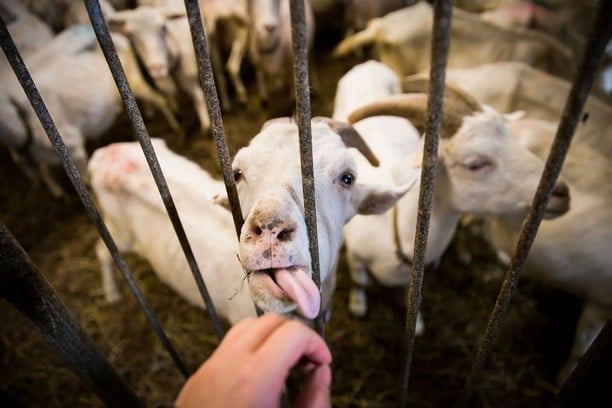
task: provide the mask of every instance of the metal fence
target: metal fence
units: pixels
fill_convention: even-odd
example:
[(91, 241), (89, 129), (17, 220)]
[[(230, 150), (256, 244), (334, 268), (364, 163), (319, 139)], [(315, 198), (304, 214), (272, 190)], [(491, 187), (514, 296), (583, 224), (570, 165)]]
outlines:
[[(143, 404), (95, 346), (5, 225), (0, 222), (0, 295), (27, 317), (38, 334), (65, 359), (103, 402), (110, 406), (137, 406)], [(612, 31), (612, 2), (601, 0), (593, 25), (593, 30), (585, 49), (543, 174), (497, 299), (467, 378), (464, 394), (458, 404), (467, 405), (478, 382), (478, 378), (505, 316), (556, 181), (558, 177), (601, 58)], [(452, 1), (434, 1), (434, 18), (428, 110), (416, 236), (408, 307), (406, 311), (403, 364), (398, 405), (405, 406), (407, 402), (417, 312), (420, 301), (436, 165), (450, 27), (452, 16)], [(157, 336), (182, 374), (187, 378), (189, 373), (146, 301), (111, 236), (70, 156), (56, 127), (6, 27), (6, 23), (0, 19), (0, 41), (7, 58), (59, 156), (72, 184)], [(132, 126), (144, 152), (167, 211), (208, 311), (219, 340), (224, 333), (207, 290), (154, 151), (141, 115), (114, 47), (97, 0), (84, 0), (95, 32), (122, 98)], [(306, 219), (316, 283), (320, 286), (317, 245), (310, 121), (310, 102), (304, 4), (302, 0), (291, 0), (291, 19), (294, 42), (294, 73)], [(199, 65), (200, 80), (205, 94), (212, 123), (212, 130), (237, 233), (243, 221), (233, 176), (222, 116), (197, 0), (185, 0), (192, 37)], [(589, 371), (603, 354), (609, 352), (612, 341), (612, 324), (608, 323), (558, 393), (553, 406), (572, 406), (589, 380)], [(315, 328), (324, 336), (324, 326), (320, 315), (315, 320)]]

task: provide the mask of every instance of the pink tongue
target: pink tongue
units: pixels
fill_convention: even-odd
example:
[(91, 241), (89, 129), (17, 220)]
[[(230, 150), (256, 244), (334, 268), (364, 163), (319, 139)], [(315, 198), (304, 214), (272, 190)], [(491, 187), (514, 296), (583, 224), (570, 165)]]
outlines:
[(299, 311), (306, 319), (314, 319), (319, 312), (320, 306), (320, 292), (313, 280), (309, 277), (304, 269), (300, 268), (295, 270), (290, 271), (286, 269), (280, 269), (275, 272), (275, 279), (277, 283), (290, 297), (298, 306)]

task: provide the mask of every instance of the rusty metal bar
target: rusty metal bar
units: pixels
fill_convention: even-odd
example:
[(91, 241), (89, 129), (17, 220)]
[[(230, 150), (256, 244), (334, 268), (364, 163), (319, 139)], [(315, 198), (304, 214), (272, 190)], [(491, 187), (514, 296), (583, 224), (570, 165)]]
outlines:
[(225, 185), (232, 213), (237, 235), (239, 236), (244, 221), (241, 210), (231, 165), (232, 161), (229, 153), (227, 140), (223, 124), (219, 99), (216, 89), (213, 71), (208, 50), (207, 39), (204, 30), (198, 0), (185, 0), (185, 4), (187, 12), (192, 39), (198, 63), (200, 79), (205, 96), (209, 115), (211, 119), (212, 133), (216, 146)]
[(72, 367), (75, 372), (108, 407), (118, 406), (144, 407), (144, 403), (132, 392), (124, 380), (97, 348), (91, 339), (80, 326), (77, 320), (38, 269), (4, 223), (0, 222), (0, 296), (8, 301), (25, 316), (37, 334)]
[(432, 32), (431, 57), (431, 66), (430, 73), (431, 83), (428, 96), (428, 117), (425, 129), (424, 153), (422, 163), (421, 180), (419, 196), (419, 205), (410, 282), (408, 289), (408, 303), (406, 313), (404, 345), (404, 352), (405, 362), (401, 384), (400, 407), (406, 406), (410, 371), (418, 311), (420, 306), (427, 242), (433, 197), (438, 153), (438, 143), (441, 127), (443, 109), (442, 104), (444, 94), (445, 74), (450, 38), (450, 28), (452, 17), (452, 1), (446, 0), (435, 0), (434, 5), (434, 20)]
[[(185, 4), (193, 43), (198, 65), (200, 80), (206, 99), (208, 112), (211, 119), (212, 131), (216, 146), (218, 156), (234, 222), (236, 233), (239, 240), (242, 226), (244, 222), (232, 169), (232, 160), (230, 156), (222, 119), (222, 115), (214, 78), (214, 74), (208, 50), (207, 39), (204, 30), (198, 0), (185, 0)], [(254, 304), (257, 315), (264, 314), (258, 305)]]
[(93, 27), (124, 104), (134, 131), (140, 143), (168, 214), (185, 255), (218, 337), (223, 338), (224, 330), (220, 323), (215, 309), (198, 266), (178, 213), (156, 155), (137, 104), (128, 82), (105, 22), (98, 0), (84, 0)]
[(133, 278), (118, 250), (102, 218), (77, 170), (55, 125), (9, 33), (1, 17), (0, 19), (0, 43), (16, 75), (39, 119), (62, 163), (68, 176), (90, 217), (93, 221), (130, 288), (144, 312), (150, 324), (162, 342), (164, 347), (172, 357), (179, 370), (186, 376), (188, 372), (164, 332)]
[(497, 299), (479, 346), (472, 366), (466, 382), (466, 387), (462, 402), (464, 407), (468, 403), (485, 360), (490, 352), (491, 344), (498, 333), (511, 301), (512, 296), (517, 285), (530, 249), (534, 240), (548, 202), (564, 161), (587, 97), (606, 46), (611, 36), (612, 28), (612, 0), (599, 1), (598, 8), (593, 26), (593, 30), (586, 45), (577, 76), (574, 81), (563, 112), (559, 126), (532, 204), (527, 215), (512, 257), (510, 265), (503, 282)]
[[(313, 164), (310, 100), (308, 49), (306, 31), (306, 24), (304, 0), (290, 0), (290, 6), (294, 63), (294, 77), (296, 100), (297, 122), (299, 131), (302, 184), (304, 195), (305, 220), (309, 238), (309, 249), (312, 261), (313, 279), (321, 293), (321, 286), (316, 214), (315, 187)], [(322, 312), (315, 319), (315, 326), (320, 335), (324, 338), (324, 326)]]

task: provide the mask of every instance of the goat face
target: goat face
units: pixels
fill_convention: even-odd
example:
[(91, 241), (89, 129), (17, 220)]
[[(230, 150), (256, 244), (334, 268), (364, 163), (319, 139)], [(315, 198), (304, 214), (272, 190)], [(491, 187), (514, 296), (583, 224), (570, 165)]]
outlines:
[[(245, 147), (238, 152), (234, 160), (233, 167), (242, 209), (245, 219), (240, 236), (240, 261), (248, 276), (250, 293), (255, 303), (263, 310), (285, 313), (298, 309), (305, 318), (313, 318), (319, 313), (322, 294), (312, 280), (312, 261), (310, 257), (308, 235), (305, 223), (297, 125), (288, 121), (268, 125)], [(358, 212), (379, 212), (387, 210), (406, 192), (407, 188), (375, 188), (356, 183), (357, 173), (355, 161), (339, 135), (332, 130), (327, 124), (313, 121), (312, 128), (313, 160), (319, 257), (324, 306), (333, 292), (333, 284), (325, 285), (325, 281), (334, 282), (333, 274), (342, 240), (342, 229), (345, 223)]]

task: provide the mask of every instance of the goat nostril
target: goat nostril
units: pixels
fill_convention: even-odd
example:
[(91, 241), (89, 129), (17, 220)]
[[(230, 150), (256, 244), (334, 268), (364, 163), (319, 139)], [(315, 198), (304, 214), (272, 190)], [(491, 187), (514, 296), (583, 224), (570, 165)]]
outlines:
[(286, 228), (282, 230), (281, 230), (277, 236), (277, 239), (280, 241), (286, 241), (290, 239), (291, 239), (294, 229), (290, 228)]
[(560, 198), (569, 198), (569, 190), (568, 186), (564, 183), (562, 182), (558, 182), (552, 192), (552, 195), (557, 197)]
[(253, 229), (253, 233), (256, 235), (261, 235), (263, 231), (262, 230), (260, 227), (255, 226)]

